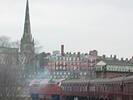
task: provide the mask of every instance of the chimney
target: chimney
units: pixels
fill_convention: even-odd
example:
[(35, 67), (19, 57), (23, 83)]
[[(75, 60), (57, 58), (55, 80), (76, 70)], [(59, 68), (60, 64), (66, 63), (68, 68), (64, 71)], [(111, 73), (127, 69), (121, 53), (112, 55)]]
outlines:
[(77, 55), (80, 56), (80, 52), (78, 52)]
[(97, 56), (98, 54), (97, 50), (93, 50), (89, 52), (89, 55), (93, 56)]
[(117, 56), (115, 54), (114, 56), (114, 60), (116, 60)]
[(85, 55), (88, 55), (88, 53), (85, 53)]
[(101, 56), (104, 58), (106, 58), (106, 55)]
[(121, 61), (124, 61), (123, 57), (122, 59), (121, 57)]
[(61, 55), (64, 56), (64, 45), (61, 45)]
[(125, 61), (128, 62), (128, 58), (126, 58)]

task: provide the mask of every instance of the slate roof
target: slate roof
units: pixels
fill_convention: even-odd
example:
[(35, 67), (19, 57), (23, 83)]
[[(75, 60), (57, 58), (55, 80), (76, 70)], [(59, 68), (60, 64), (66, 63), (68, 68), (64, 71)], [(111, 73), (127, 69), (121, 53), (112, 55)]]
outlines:
[(118, 82), (122, 81), (120, 82), (125, 81), (133, 80), (133, 75), (129, 76), (126, 76), (109, 79), (107, 78), (105, 79), (101, 78), (93, 79), (79, 79), (69, 80), (65, 80), (61, 82), (64, 83), (66, 84), (67, 83), (99, 83), (97, 84), (103, 83), (107, 83)]
[(108, 65), (112, 65), (125, 66), (133, 66), (133, 63), (132, 63), (128, 61), (116, 59), (105, 59), (107, 58), (100, 60), (103, 61)]

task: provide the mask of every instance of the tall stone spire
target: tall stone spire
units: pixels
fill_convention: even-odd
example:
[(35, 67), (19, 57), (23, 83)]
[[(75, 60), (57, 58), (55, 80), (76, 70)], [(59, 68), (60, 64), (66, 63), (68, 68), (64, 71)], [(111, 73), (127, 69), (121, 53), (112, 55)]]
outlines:
[(27, 39), (28, 41), (32, 41), (31, 28), (30, 23), (30, 19), (29, 8), (29, 4), (28, 0), (27, 1), (26, 7), (25, 18), (24, 29), (23, 38)]
[(25, 76), (33, 75), (35, 73), (36, 67), (36, 61), (34, 49), (34, 41), (32, 37), (30, 23), (30, 19), (29, 8), (29, 4), (28, 0), (27, 0), (26, 7), (25, 17), (24, 28), (23, 37), (21, 38), (20, 51), (20, 57), (21, 57), (23, 61), (22, 62), (24, 69), (23, 69), (25, 72)]
[(34, 41), (32, 37), (31, 31), (30, 20), (29, 8), (29, 4), (28, 0), (27, 1), (26, 6), (25, 19), (24, 26), (23, 37), (21, 39), (21, 44), (20, 51), (23, 52), (28, 53), (31, 52), (29, 53), (34, 53)]

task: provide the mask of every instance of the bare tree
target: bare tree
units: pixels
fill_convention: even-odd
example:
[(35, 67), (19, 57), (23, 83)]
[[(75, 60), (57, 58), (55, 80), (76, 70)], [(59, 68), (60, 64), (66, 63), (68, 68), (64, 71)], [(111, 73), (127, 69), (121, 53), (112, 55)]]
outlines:
[(8, 68), (11, 66), (5, 65), (1, 65), (0, 76), (0, 94), (1, 92), (0, 96), (1, 100), (15, 100), (19, 94), (18, 95), (18, 90), (17, 83), (18, 85), (17, 78), (18, 80), (16, 73), (16, 69), (12, 68)]
[(10, 43), (10, 47), (15, 48), (20, 48), (20, 41), (18, 39), (17, 41), (13, 41)]
[(35, 41), (34, 45), (35, 43), (35, 53), (37, 54), (41, 52), (42, 48), (42, 47), (38, 41)]
[(19, 81), (20, 76), (19, 72), (19, 68), (17, 64), (12, 64), (10, 60), (10, 57), (7, 55), (5, 55), (4, 57), (5, 62), (1, 63), (0, 66), (0, 100), (17, 100), (20, 94), (19, 95), (20, 80)]
[[(19, 50), (20, 42), (18, 41), (12, 42), (9, 37), (3, 36), (1, 37), (0, 38), (0, 100), (18, 100), (18, 98), (22, 98), (23, 97), (28, 96), (28, 81), (33, 78), (35, 73), (36, 68), (34, 68), (32, 64), (27, 64), (28, 58), (26, 58), (26, 56), (20, 53)], [(36, 51), (37, 47), (39, 51), (40, 47), (37, 42), (35, 49)], [(34, 57), (33, 62), (35, 65), (35, 59)], [(23, 100), (25, 100), (24, 98)]]
[(3, 47), (10, 47), (10, 38), (6, 36), (1, 36), (0, 39), (0, 46)]
[(22, 71), (18, 61), (19, 56), (19, 52), (16, 44), (18, 43), (16, 42), (11, 42), (9, 37), (3, 36), (1, 37), (0, 38), (0, 100), (19, 100), (17, 99), (21, 98), (21, 94), (22, 84), (23, 86), (22, 81), (24, 80), (21, 80), (21, 76), (22, 72), (20, 71)]
[(20, 41), (16, 40), (18, 41), (11, 41), (10, 37), (4, 36), (0, 36), (0, 47), (5, 47), (10, 48), (8, 47), (13, 48), (19, 48), (20, 46)]

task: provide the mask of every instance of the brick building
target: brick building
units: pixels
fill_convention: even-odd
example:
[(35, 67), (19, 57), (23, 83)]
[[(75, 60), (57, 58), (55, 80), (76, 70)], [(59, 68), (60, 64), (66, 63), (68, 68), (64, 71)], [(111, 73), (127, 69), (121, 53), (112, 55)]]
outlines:
[(41, 53), (40, 53), (36, 55), (37, 63), (38, 69), (37, 67), (38, 72), (42, 71), (40, 72), (44, 71), (45, 68), (47, 68), (49, 60), (49, 56), (52, 54), (43, 52)]
[(97, 51), (95, 50), (91, 51), (88, 53), (83, 53), (77, 52), (79, 53), (64, 52), (64, 45), (62, 45), (61, 48), (61, 52), (57, 51), (54, 51), (53, 54), (48, 57), (49, 61), (48, 64), (48, 68), (51, 74), (51, 78), (57, 79), (61, 79), (80, 78), (100, 78), (110, 78), (117, 77), (133, 73), (133, 58), (129, 59), (131, 60), (121, 58), (119, 61), (115, 54), (113, 58), (112, 54), (110, 57), (106, 57), (105, 55), (101, 56), (99, 56)]
[(113, 58), (112, 56), (110, 57), (105, 57), (105, 56), (102, 58), (101, 59), (96, 65), (96, 76), (99, 78), (111, 78), (123, 76), (131, 74), (133, 74), (133, 62), (132, 64), (131, 60), (125, 59), (125, 61), (122, 57), (120, 61), (116, 56), (116, 54)]
[(95, 72), (94, 74), (95, 69), (94, 69), (95, 64), (99, 61), (99, 56), (98, 58), (97, 52), (96, 50), (90, 51), (90, 53), (89, 54), (85, 53), (79, 53), (81, 52), (75, 53), (67, 52), (66, 54), (64, 51), (64, 45), (62, 45), (61, 48), (61, 52), (57, 51), (52, 54), (49, 58), (48, 68), (51, 73), (51, 77), (54, 78), (60, 79), (61, 78), (82, 78), (91, 77), (89, 78), (95, 77)]
[[(97, 51), (95, 50), (93, 50), (88, 53), (84, 53), (76, 52), (78, 53), (65, 52), (64, 49), (64, 45), (61, 46), (61, 50), (59, 51), (54, 51), (52, 55), (49, 53), (45, 53), (43, 52), (37, 55), (36, 53), (35, 55), (34, 40), (31, 33), (30, 20), (29, 7), (28, 0), (27, 0), (25, 16), (24, 29), (23, 35), (21, 39), (21, 41), (20, 48), (9, 48), (5, 47), (0, 47), (0, 65), (1, 63), (5, 63), (8, 61), (4, 59), (8, 58), (6, 57), (10, 58), (10, 63), (14, 64), (18, 64), (18, 61), (21, 66), (21, 67), (29, 77), (30, 74), (30, 77), (35, 74), (41, 70), (42, 71), (46, 68), (50, 71), (51, 75), (51, 78), (59, 79), (62, 78), (95, 78), (97, 75), (97, 77), (110, 78), (120, 76), (125, 74), (130, 73), (132, 74), (133, 70), (133, 58), (129, 59), (131, 60), (125, 59), (127, 60), (120, 59), (122, 60), (117, 59), (116, 56), (112, 57), (99, 56)], [(20, 49), (20, 53), (19, 50), (19, 49)]]

